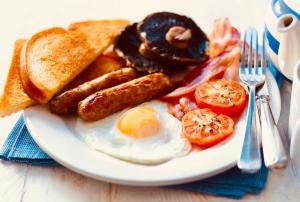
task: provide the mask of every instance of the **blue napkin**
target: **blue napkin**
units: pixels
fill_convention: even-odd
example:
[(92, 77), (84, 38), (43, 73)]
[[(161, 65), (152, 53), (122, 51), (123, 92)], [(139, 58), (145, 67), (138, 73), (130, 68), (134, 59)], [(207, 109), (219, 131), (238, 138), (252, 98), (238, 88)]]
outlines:
[[(249, 174), (241, 173), (239, 169), (236, 167), (229, 170), (216, 176), (203, 180), (191, 183), (181, 185), (171, 186), (171, 188), (181, 189), (196, 192), (206, 193), (216, 195), (228, 197), (237, 199), (241, 198), (248, 193), (258, 194), (265, 186), (268, 174), (268, 169), (263, 165), (262, 169), (258, 172), (254, 174)], [(21, 116), (12, 130), (4, 144), (0, 152), (0, 158), (5, 160), (14, 161), (31, 165), (42, 166), (55, 166), (59, 164), (42, 151), (38, 145), (34, 141), (30, 135), (25, 125), (23, 116)], [(272, 65), (270, 68), (280, 87), (282, 82), (283, 77)]]
[(19, 119), (10, 133), (3, 146), (0, 152), (0, 158), (6, 160), (29, 164), (32, 165), (49, 166), (58, 165), (58, 163), (52, 159), (44, 152), (40, 148), (35, 142), (31, 136), (25, 124), (24, 119), (22, 114)]
[(264, 189), (267, 179), (268, 174), (268, 170), (263, 163), (263, 166), (259, 172), (252, 174), (243, 173), (236, 167), (229, 170), (220, 174), (203, 180), (185, 184), (172, 186), (172, 187), (189, 191), (205, 193), (215, 195), (223, 196), (231, 198), (237, 199), (241, 198), (248, 193), (258, 194)]

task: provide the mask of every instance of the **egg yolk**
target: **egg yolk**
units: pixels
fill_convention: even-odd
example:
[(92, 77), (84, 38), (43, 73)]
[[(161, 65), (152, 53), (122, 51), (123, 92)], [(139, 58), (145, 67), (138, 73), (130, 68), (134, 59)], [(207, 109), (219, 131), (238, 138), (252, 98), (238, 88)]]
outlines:
[(117, 126), (118, 128), (122, 133), (131, 137), (138, 138), (143, 138), (147, 137), (152, 136), (158, 133), (160, 129), (160, 124), (157, 113), (154, 109), (146, 107), (138, 107), (129, 110), (122, 115), (118, 121)]

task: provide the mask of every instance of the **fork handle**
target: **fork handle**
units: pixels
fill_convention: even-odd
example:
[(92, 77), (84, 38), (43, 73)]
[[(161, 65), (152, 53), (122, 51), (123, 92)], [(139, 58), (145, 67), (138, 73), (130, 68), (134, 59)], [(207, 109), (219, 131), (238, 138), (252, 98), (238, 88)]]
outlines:
[(269, 96), (267, 95), (261, 95), (263, 96), (259, 96), (259, 101), (261, 108), (261, 115), (262, 137), (262, 142), (264, 158), (265, 165), (269, 168), (275, 169), (282, 168), (286, 167), (288, 160), (284, 146), (280, 135), (271, 111), (269, 103)]
[(256, 121), (254, 113), (255, 109), (255, 93), (256, 87), (251, 85), (249, 87), (250, 90), (249, 101), (247, 119), (245, 135), (240, 158), (238, 161), (238, 167), (244, 172), (253, 173), (259, 171), (261, 167), (261, 157), (259, 144), (257, 135), (256, 126)]

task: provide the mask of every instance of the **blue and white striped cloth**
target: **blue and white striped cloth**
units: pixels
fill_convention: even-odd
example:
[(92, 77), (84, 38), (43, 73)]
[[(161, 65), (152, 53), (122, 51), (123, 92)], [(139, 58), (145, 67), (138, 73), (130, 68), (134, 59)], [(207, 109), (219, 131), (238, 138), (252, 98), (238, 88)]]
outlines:
[[(180, 189), (196, 192), (200, 192), (205, 193), (233, 198), (242, 198), (246, 193), (258, 194), (265, 186), (268, 174), (268, 170), (264, 165), (259, 172), (254, 174), (248, 174), (242, 173), (236, 167), (216, 176), (203, 180), (191, 183), (181, 185), (171, 186), (171, 188)], [(44, 153), (34, 141), (28, 131), (24, 122), (23, 116), (21, 116), (12, 130), (2, 148), (0, 152), (0, 158), (4, 160), (13, 161), (38, 166), (58, 166), (59, 164), (48, 156), (45, 152)], [(279, 85), (281, 87), (282, 78), (281, 74), (271, 67), (270, 69)]]

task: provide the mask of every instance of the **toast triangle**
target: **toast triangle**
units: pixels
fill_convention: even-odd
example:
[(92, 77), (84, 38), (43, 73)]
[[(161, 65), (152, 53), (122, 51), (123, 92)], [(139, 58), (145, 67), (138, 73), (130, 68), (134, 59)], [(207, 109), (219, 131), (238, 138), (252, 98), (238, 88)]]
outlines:
[(118, 35), (119, 35), (121, 31), (125, 29), (125, 27), (129, 25), (130, 21), (121, 19), (117, 19), (115, 20), (93, 20), (78, 22), (73, 23), (69, 25), (68, 29), (70, 30), (83, 32), (89, 35), (89, 37), (88, 38), (94, 40), (92, 41), (96, 41), (92, 38), (97, 37), (98, 32), (99, 33), (104, 32), (111, 34), (110, 35), (113, 39)]
[(21, 57), (21, 77), (23, 86), (30, 97), (39, 103), (44, 104), (48, 102), (53, 96), (61, 90), (81, 72), (105, 50), (112, 42), (112, 38), (108, 32), (97, 32), (97, 36), (93, 35), (93, 37), (85, 32), (66, 30), (62, 28), (52, 28), (40, 32), (32, 36), (26, 43), (22, 50)]
[(34, 104), (35, 102), (28, 96), (23, 87), (22, 84), (20, 77), (20, 57), (21, 49), (25, 43), (27, 41), (24, 39), (20, 39), (15, 42), (13, 55), (6, 81), (3, 91), (3, 93), (1, 97), (0, 98), (0, 117), (3, 117), (24, 109)]

